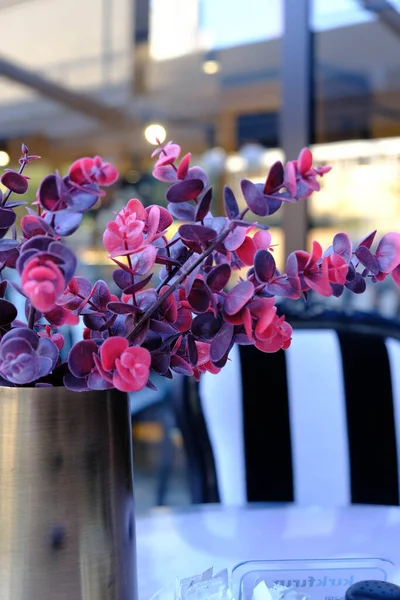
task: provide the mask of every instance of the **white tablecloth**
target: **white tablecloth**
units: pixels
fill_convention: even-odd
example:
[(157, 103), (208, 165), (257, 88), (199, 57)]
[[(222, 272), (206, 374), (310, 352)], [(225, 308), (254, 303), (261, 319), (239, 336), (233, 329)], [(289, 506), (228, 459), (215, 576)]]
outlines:
[(393, 580), (400, 584), (400, 507), (374, 507), (354, 506), (341, 509), (303, 508), (291, 506), (268, 508), (255, 505), (247, 508), (226, 508), (210, 505), (183, 511), (159, 509), (137, 521), (139, 600), (147, 600), (158, 589), (174, 581), (176, 576), (184, 577), (199, 573), (212, 566), (218, 569), (225, 567), (231, 568), (242, 560), (260, 559), (374, 557), (388, 559), (398, 565)]

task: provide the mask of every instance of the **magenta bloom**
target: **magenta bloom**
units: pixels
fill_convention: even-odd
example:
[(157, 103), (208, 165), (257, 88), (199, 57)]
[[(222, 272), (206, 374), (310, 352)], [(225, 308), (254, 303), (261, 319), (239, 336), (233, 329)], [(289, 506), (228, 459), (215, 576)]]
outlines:
[(298, 263), (298, 272), (302, 291), (307, 291), (309, 288), (324, 296), (332, 296), (332, 289), (329, 280), (329, 272), (328, 257), (325, 257), (321, 263), (322, 253), (322, 249), (319, 243), (314, 240), (313, 245), (312, 253), (310, 254), (304, 251), (296, 251), (295, 253)]
[(143, 232), (148, 218), (148, 214), (139, 200), (135, 199), (131, 199), (126, 206), (117, 215), (115, 220), (108, 223), (106, 230), (103, 236), (103, 242), (105, 249), (109, 252), (111, 256), (121, 256), (142, 251), (146, 245)]
[[(151, 360), (151, 356), (148, 350), (144, 348), (135, 346), (129, 348), (129, 343), (126, 338), (118, 337), (114, 337), (106, 339), (100, 349), (100, 359), (102, 368), (107, 372), (108, 377), (110, 377), (115, 388), (121, 391), (128, 392), (133, 392), (141, 390), (147, 383), (149, 377)], [(105, 377), (104, 373), (101, 374)]]
[(152, 157), (160, 155), (155, 164), (155, 168), (163, 166), (170, 165), (179, 157), (181, 150), (180, 146), (178, 144), (174, 144), (171, 140), (164, 146), (160, 146), (152, 153)]
[(313, 191), (320, 191), (320, 185), (317, 180), (317, 176), (322, 176), (332, 169), (328, 166), (313, 168), (312, 163), (312, 152), (307, 148), (303, 148), (300, 153), (297, 161), (290, 161), (286, 164), (284, 179), (284, 184), (291, 197), (296, 200), (309, 197)]
[(55, 366), (57, 362), (59, 354), (58, 349), (51, 339), (45, 337), (41, 337), (33, 331), (24, 327), (20, 327), (11, 330), (2, 337), (0, 344), (0, 375), (8, 382), (14, 384), (23, 385), (33, 382), (50, 374)]
[(118, 172), (116, 168), (113, 164), (105, 162), (103, 160), (100, 156), (96, 156), (93, 158), (85, 157), (76, 161), (70, 166), (69, 173), (70, 180), (79, 185), (88, 184), (97, 184), (101, 186), (111, 186), (118, 178)]
[(268, 327), (263, 330), (262, 335), (255, 335), (255, 346), (260, 350), (267, 353), (276, 352), (281, 349), (287, 349), (291, 343), (293, 330), (290, 324), (286, 322), (284, 316), (279, 317), (275, 314), (272, 320)]
[(57, 265), (52, 261), (40, 256), (34, 257), (26, 262), (21, 275), (21, 283), (22, 289), (36, 309), (42, 312), (48, 312), (53, 308), (59, 296), (63, 293), (65, 286), (65, 281), (63, 273)]

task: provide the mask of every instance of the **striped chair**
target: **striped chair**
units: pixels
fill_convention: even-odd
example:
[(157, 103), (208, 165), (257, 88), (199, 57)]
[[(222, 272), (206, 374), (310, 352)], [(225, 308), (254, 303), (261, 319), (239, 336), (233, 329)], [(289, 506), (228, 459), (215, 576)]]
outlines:
[[(400, 478), (400, 323), (365, 314), (348, 315), (331, 311), (322, 311), (309, 317), (292, 315), (289, 319), (296, 331), (290, 350), (265, 355), (250, 345), (232, 349), (230, 361), (220, 374), (203, 376), (199, 387), (200, 401), (212, 451), (220, 501), (226, 505), (243, 503), (248, 501), (281, 502), (294, 501), (299, 504), (342, 505), (353, 503), (399, 505)], [(206, 489), (202, 498), (207, 501), (209, 494)], [(217, 497), (215, 489), (210, 495)]]

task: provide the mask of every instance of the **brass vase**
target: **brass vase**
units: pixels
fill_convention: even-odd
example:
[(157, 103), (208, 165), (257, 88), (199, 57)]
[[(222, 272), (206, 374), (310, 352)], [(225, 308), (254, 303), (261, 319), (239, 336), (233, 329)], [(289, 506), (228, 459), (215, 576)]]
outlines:
[(130, 414), (127, 396), (116, 391), (102, 392), (72, 393), (64, 388), (0, 388), (0, 600), (137, 600), (136, 555)]

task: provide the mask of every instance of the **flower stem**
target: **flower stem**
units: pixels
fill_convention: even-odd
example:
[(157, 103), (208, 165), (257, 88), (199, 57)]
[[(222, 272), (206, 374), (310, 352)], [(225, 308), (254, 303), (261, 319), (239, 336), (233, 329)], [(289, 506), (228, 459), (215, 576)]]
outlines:
[[(168, 274), (165, 278), (165, 279), (160, 282), (156, 289), (156, 292), (159, 292), (162, 288), (164, 286), (168, 284), (171, 279), (179, 272), (183, 265), (181, 266), (175, 266)], [(190, 250), (187, 257), (187, 261), (193, 254), (193, 250)]]
[[(2, 202), (1, 206), (5, 206), (6, 203), (10, 197), (12, 192), (13, 191), (9, 189), (5, 195)], [(18, 173), (21, 174), (24, 170), (25, 166), (28, 164), (28, 160), (24, 160), (21, 164)]]
[(190, 273), (198, 267), (217, 247), (228, 235), (236, 227), (236, 223), (230, 223), (227, 228), (223, 230), (210, 246), (191, 264), (186, 269), (187, 261), (182, 267), (182, 271), (180, 275), (163, 295), (159, 297), (157, 301), (146, 311), (138, 321), (125, 336), (128, 340), (133, 337), (140, 330), (143, 325), (161, 305), (178, 287)]
[(29, 312), (28, 321), (28, 328), (32, 330), (34, 329), (35, 319), (36, 314), (36, 310), (33, 306), (32, 304), (31, 304)]

